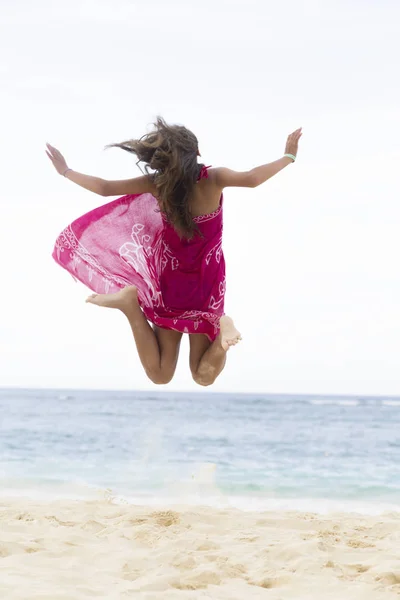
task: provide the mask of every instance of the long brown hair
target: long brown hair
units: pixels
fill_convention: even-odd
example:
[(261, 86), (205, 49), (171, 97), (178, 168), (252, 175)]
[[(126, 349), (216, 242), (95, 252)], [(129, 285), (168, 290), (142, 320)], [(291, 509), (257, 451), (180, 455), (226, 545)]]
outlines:
[(152, 180), (156, 188), (160, 210), (165, 214), (168, 220), (181, 237), (192, 238), (194, 234), (198, 232), (198, 228), (192, 217), (190, 208), (189, 201), (203, 165), (197, 163), (198, 149), (198, 141), (195, 135), (185, 127), (178, 125), (168, 125), (163, 118), (157, 117), (153, 130), (137, 140), (130, 140), (116, 144), (112, 144), (107, 147), (117, 147), (137, 155), (137, 165), (141, 162), (145, 163), (145, 172)]

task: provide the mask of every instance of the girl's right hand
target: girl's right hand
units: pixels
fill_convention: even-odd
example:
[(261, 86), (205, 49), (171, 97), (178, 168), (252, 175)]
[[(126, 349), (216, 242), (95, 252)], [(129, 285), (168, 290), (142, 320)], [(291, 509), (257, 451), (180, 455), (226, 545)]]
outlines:
[(285, 149), (285, 154), (291, 154), (295, 156), (297, 156), (298, 148), (298, 143), (300, 138), (302, 134), (302, 128), (299, 128), (288, 136)]

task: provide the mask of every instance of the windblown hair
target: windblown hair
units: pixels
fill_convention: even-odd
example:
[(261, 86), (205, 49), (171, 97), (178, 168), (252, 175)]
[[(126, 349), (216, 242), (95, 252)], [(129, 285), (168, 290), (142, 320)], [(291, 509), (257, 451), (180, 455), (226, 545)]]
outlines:
[(189, 201), (203, 165), (197, 163), (198, 149), (198, 141), (195, 135), (185, 127), (178, 125), (168, 125), (163, 118), (157, 117), (153, 130), (137, 140), (130, 140), (116, 144), (111, 144), (110, 147), (117, 147), (137, 155), (138, 160), (136, 164), (145, 163), (145, 171), (154, 183), (160, 210), (165, 214), (167, 219), (181, 237), (192, 238), (199, 230), (193, 219), (190, 208)]

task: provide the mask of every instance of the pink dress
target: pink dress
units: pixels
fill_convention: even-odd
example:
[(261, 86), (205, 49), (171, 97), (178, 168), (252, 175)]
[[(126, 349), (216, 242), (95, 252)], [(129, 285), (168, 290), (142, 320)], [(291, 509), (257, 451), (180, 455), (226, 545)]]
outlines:
[[(99, 207), (80, 217), (62, 231), (55, 243), (53, 258), (75, 278), (97, 293), (112, 293), (130, 285), (137, 286), (140, 305), (147, 319), (159, 327), (187, 333), (205, 334), (213, 341), (219, 333), (219, 319), (224, 313), (225, 279), (225, 263), (222, 248), (223, 216), (222, 195), (219, 208), (212, 213), (193, 218), (203, 236), (195, 235), (192, 240), (181, 239), (159, 210), (157, 200), (149, 193), (124, 196)], [(203, 167), (199, 178), (208, 177), (207, 167)]]

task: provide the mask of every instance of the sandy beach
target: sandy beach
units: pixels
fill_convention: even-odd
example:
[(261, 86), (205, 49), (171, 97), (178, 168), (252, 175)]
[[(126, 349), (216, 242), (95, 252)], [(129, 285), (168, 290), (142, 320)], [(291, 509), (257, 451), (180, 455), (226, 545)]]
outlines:
[(116, 503), (109, 499), (90, 501), (74, 501), (62, 500), (43, 502), (19, 499), (1, 501), (0, 568), (0, 597), (9, 600), (76, 600), (86, 598), (200, 599), (205, 598), (223, 600), (267, 598), (271, 600), (291, 599), (302, 600), (374, 600), (396, 598), (400, 595), (400, 513), (387, 513), (377, 516), (346, 514), (320, 515), (302, 512), (243, 512), (230, 508), (221, 510), (205, 507), (179, 507), (165, 510)]

